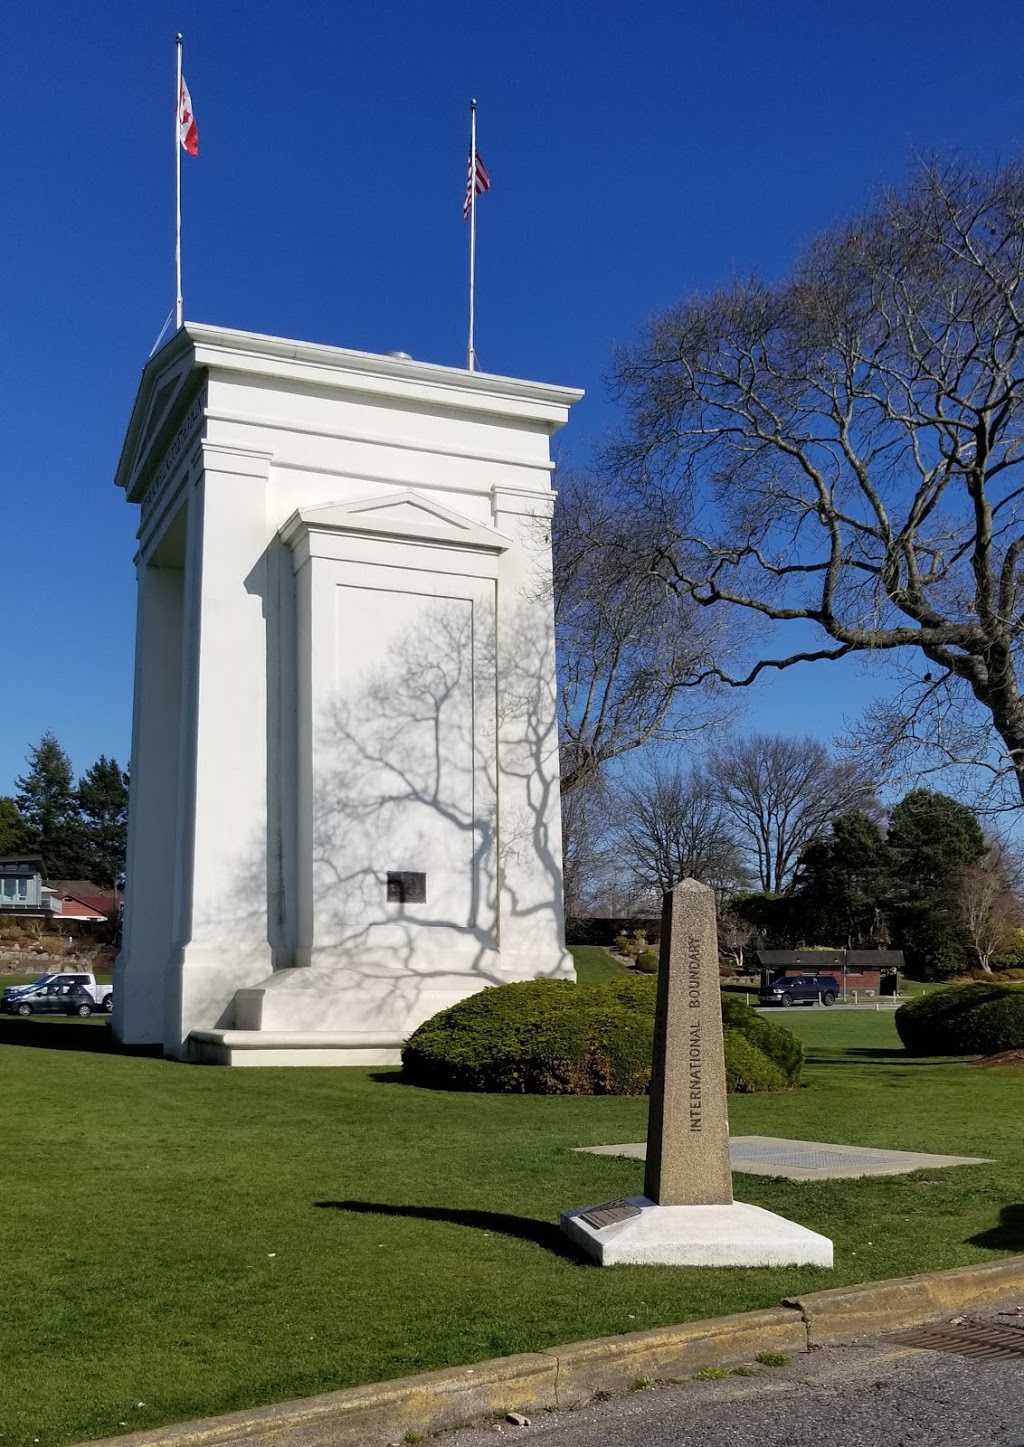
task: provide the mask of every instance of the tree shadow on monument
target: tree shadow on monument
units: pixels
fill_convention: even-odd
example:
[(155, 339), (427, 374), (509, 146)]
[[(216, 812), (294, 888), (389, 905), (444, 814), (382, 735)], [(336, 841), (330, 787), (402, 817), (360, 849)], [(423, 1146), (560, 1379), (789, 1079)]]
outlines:
[(558, 1224), (531, 1218), (484, 1210), (447, 1208), (349, 1200), (337, 1201), (319, 1201), (315, 1203), (317, 1209), (334, 1210), (358, 1214), (383, 1216), (458, 1225), (489, 1234), (530, 1242), (555, 1255), (581, 1265), (590, 1265), (563, 1234)]
[[(493, 771), (488, 770), (486, 736), (494, 733), (477, 683), (486, 668), (471, 609), (452, 602), (427, 608), (419, 624), (394, 639), (378, 666), (364, 674), (358, 689), (331, 699), (317, 726), (312, 807), (313, 891), (313, 955), (359, 965), (380, 944), (394, 964), (413, 968), (426, 929), (457, 931), (461, 943), (472, 942), (474, 969), (495, 952), (497, 821)], [(387, 903), (388, 872), (413, 872), (423, 864), (426, 899)]]
[[(254, 920), (267, 910), (271, 931), (294, 936), (276, 951), (278, 975), (296, 965), (330, 973), (339, 991), (334, 1017), (319, 1028), (337, 1028), (360, 1014), (359, 995), (370, 990), (383, 1017), (390, 1004), (425, 1019), (415, 997), (459, 989), (459, 979), (485, 985), (509, 979), (507, 940), (517, 938), (519, 972), (536, 938), (535, 975), (562, 973), (558, 926), (562, 911), (558, 803), (557, 734), (550, 632), (532, 607), (507, 606), (502, 618), (499, 669), (493, 597), (419, 599), (415, 621), (393, 631), (377, 658), (321, 705), (313, 725), (311, 795), (305, 827), (297, 825), (298, 841), (283, 840), (301, 871), (304, 853), (311, 849), (311, 885), (288, 930), (280, 928), (281, 895), (268, 887), (267, 853), (260, 840), (240, 873), (236, 905), (245, 900)], [(388, 900), (388, 875), (418, 871), (426, 875), (425, 899)]]

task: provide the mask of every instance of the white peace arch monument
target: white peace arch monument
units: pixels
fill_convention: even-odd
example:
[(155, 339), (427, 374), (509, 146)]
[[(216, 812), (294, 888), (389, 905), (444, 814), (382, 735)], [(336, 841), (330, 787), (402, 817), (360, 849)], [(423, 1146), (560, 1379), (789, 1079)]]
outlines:
[(234, 1065), (396, 1063), (401, 1041), (428, 1016), (489, 984), (536, 977), (573, 978), (563, 927), (550, 539), (552, 501), (550, 443), (580, 391), (189, 323), (145, 366), (115, 480), (141, 509), (132, 773), (124, 941), (115, 971), (113, 1030), (123, 1043), (160, 1044), (169, 1058)]

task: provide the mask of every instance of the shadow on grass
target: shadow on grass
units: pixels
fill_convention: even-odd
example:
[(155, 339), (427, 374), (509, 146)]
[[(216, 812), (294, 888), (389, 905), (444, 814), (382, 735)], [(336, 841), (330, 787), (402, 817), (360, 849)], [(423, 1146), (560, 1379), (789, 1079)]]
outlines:
[(11, 1046), (82, 1053), (162, 1057), (161, 1045), (123, 1045), (114, 1038), (109, 1028), (104, 1022), (90, 1022), (42, 1020), (0, 1017), (0, 1046)]
[(318, 1209), (328, 1209), (360, 1214), (387, 1216), (452, 1224), (530, 1242), (555, 1255), (580, 1264), (592, 1264), (577, 1251), (562, 1233), (558, 1225), (535, 1219), (488, 1211), (393, 1204), (348, 1200), (344, 1201), (321, 1201), (314, 1203)]
[(1024, 1250), (1024, 1203), (1015, 1203), (1001, 1209), (999, 1225), (967, 1238), (967, 1243), (988, 1249), (1019, 1252)]
[(956, 1057), (926, 1057), (910, 1055), (903, 1048), (845, 1047), (833, 1053), (826, 1053), (828, 1047), (816, 1047), (810, 1044), (807, 1048), (807, 1058), (817, 1064), (861, 1064), (873, 1061), (899, 1064), (909, 1066), (931, 1066), (946, 1065), (956, 1062)]
[(384, 1070), (371, 1073), (369, 1078), (378, 1084), (404, 1087), (410, 1089), (428, 1091), (436, 1093), (448, 1093), (462, 1095), (481, 1094), (497, 1095), (503, 1093), (498, 1091), (477, 1091), (460, 1088), (451, 1084), (409, 1079), (400, 1068)]

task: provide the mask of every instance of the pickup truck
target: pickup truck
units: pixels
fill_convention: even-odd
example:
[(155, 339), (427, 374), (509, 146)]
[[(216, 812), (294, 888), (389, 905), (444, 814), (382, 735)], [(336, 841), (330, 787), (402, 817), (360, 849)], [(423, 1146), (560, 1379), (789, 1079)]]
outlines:
[(47, 973), (25, 985), (4, 988), (0, 1009), (8, 1013), (17, 1013), (16, 1007), (17, 1001), (21, 996), (38, 992), (49, 986), (78, 986), (84, 989), (97, 1008), (107, 1013), (111, 1013), (113, 1002), (112, 984), (98, 984), (93, 973), (61, 971)]

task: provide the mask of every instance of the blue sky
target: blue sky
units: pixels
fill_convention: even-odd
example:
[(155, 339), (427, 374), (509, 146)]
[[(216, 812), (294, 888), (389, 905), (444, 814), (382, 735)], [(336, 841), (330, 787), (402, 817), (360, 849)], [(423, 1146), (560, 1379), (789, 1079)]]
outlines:
[[(686, 2), (682, 0), (536, 0), (338, 5), (111, 1), (102, 6), (7, 0), (0, 67), (7, 120), (4, 223), (0, 233), (6, 335), (0, 379), (3, 616), (8, 620), (0, 728), (0, 793), (11, 788), (30, 744), (52, 728), (81, 772), (103, 751), (128, 760), (133, 667), (135, 515), (111, 481), (141, 367), (173, 302), (173, 177), (174, 31), (185, 32), (185, 67), (201, 135), (199, 159), (183, 157), (185, 312), (194, 320), (461, 365), (465, 347), (466, 232), (461, 218), (470, 95), (479, 98), (479, 144), (494, 184), (480, 204), (477, 349), (484, 369), (587, 387), (560, 450), (582, 460), (616, 420), (602, 390), (611, 350), (657, 307), (739, 271), (781, 275), (803, 241), (907, 173), (915, 155), (954, 150), (985, 162), (1016, 151), (1024, 134), (1024, 6), (938, 0), (832, 6), (813, 0)], [(766, 683), (746, 700), (750, 724), (831, 736), (874, 687), (859, 667), (821, 666)]]

